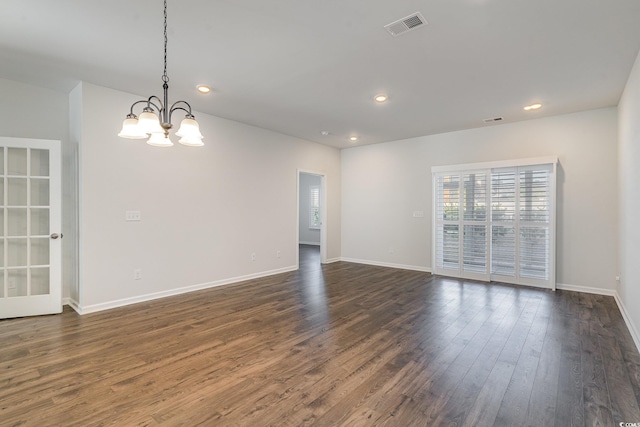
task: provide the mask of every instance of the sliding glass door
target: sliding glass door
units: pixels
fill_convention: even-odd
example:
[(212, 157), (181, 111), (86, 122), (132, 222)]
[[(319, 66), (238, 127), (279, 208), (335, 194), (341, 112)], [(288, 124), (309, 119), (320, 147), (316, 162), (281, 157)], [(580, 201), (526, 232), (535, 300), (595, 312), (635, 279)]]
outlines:
[(512, 167), (489, 167), (482, 169), (476, 164), (473, 169), (462, 166), (435, 168), (446, 170), (434, 172), (434, 274), (489, 281), (493, 280), (555, 289), (555, 162), (517, 165)]

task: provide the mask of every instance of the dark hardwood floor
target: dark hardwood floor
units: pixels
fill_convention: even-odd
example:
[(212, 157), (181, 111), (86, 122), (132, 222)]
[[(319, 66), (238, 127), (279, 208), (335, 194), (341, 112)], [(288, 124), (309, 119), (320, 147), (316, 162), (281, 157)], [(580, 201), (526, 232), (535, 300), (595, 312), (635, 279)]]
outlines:
[(301, 270), (297, 271), (83, 316), (67, 309), (60, 315), (0, 321), (0, 425), (5, 426), (385, 426), (618, 426), (620, 422), (640, 423), (640, 358), (613, 298), (565, 291), (553, 292), (509, 285), (476, 283), (432, 276), (428, 274), (340, 262), (321, 267), (317, 248), (301, 247)]

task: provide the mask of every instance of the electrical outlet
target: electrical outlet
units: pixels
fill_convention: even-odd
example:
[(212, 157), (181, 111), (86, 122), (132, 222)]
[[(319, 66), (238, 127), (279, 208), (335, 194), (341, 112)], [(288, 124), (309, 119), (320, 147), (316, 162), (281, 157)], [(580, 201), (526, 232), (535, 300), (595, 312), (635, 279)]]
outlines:
[(256, 253), (251, 253), (251, 259), (252, 261), (256, 261)]
[(390, 254), (394, 254), (395, 251), (393, 247), (389, 247), (388, 253)]
[(134, 275), (133, 273), (134, 279), (135, 280), (141, 280), (142, 278), (142, 274), (141, 269), (134, 269)]
[(277, 258), (281, 258), (281, 251), (279, 250), (276, 251), (276, 256)]

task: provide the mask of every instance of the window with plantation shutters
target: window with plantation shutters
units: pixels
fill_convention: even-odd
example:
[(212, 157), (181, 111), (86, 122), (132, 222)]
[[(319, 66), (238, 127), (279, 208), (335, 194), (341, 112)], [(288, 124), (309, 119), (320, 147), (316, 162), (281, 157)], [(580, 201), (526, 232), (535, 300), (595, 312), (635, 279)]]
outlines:
[(483, 280), (489, 280), (487, 248), (488, 244), (488, 225), (487, 208), (488, 204), (487, 177), (487, 172), (446, 174), (436, 176), (436, 225), (435, 242), (437, 247), (436, 256), (437, 269), (443, 274), (450, 273), (460, 277)]
[(493, 280), (555, 289), (555, 169), (556, 159), (544, 159), (538, 164), (526, 161), (502, 162), (498, 164), (479, 164), (434, 168), (434, 273), (464, 278)]
[(536, 167), (519, 168), (519, 251), (518, 255), (519, 277), (524, 278), (545, 281), (549, 279), (550, 271), (550, 172), (550, 168)]
[(508, 277), (515, 277), (515, 250), (516, 242), (515, 233), (516, 211), (516, 169), (510, 170), (494, 171), (491, 175), (491, 250), (492, 254), (491, 263), (491, 275), (502, 275)]
[(463, 257), (462, 267), (465, 277), (486, 279), (488, 274), (488, 231), (487, 212), (488, 202), (487, 179), (488, 174), (484, 172), (464, 173), (462, 190), (463, 216), (463, 231), (462, 235)]
[(456, 174), (450, 175), (440, 175), (437, 179), (437, 202), (436, 206), (437, 214), (437, 223), (436, 244), (438, 248), (437, 252), (438, 256), (436, 262), (440, 270), (445, 271), (449, 270), (453, 272), (459, 273), (460, 255), (460, 236), (459, 232), (460, 228), (459, 220), (460, 216), (460, 176)]
[(320, 216), (320, 186), (309, 186), (309, 229), (319, 229), (321, 225)]

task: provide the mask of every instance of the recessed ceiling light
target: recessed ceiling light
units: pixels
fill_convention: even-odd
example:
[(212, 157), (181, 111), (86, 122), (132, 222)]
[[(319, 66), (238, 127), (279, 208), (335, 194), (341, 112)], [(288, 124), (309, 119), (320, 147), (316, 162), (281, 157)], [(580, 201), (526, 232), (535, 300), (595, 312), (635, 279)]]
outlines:
[(353, 135), (349, 137), (349, 140), (353, 142), (354, 142), (358, 140), (358, 136)]
[(329, 132), (325, 130), (323, 130), (322, 132), (321, 130), (321, 135), (326, 136), (330, 135), (329, 134)]
[(524, 110), (527, 111), (536, 110), (541, 108), (542, 106), (542, 104), (540, 103), (533, 103), (535, 104), (528, 105), (524, 107)]
[(379, 94), (374, 97), (374, 100), (379, 103), (383, 103), (387, 101), (388, 100), (388, 96), (384, 94)]
[(199, 85), (198, 84), (197, 89), (200, 93), (205, 94), (209, 93), (211, 90), (211, 88), (205, 85)]

